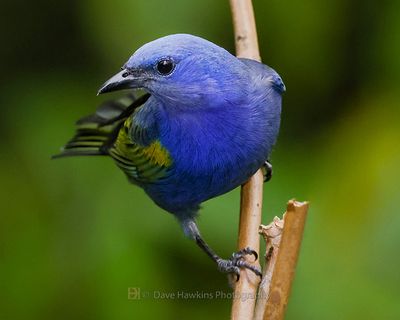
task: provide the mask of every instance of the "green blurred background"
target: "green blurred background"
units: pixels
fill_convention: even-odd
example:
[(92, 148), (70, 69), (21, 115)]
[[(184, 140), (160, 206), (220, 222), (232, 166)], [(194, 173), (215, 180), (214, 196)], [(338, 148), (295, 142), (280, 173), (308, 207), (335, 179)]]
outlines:
[[(3, 0), (0, 24), (2, 35), (0, 90), (2, 152), (0, 163), (0, 319), (227, 319), (230, 313), (230, 299), (154, 299), (153, 292), (229, 292), (226, 277), (217, 272), (214, 264), (191, 242), (184, 238), (176, 221), (152, 203), (141, 190), (128, 184), (123, 174), (106, 158), (79, 158), (51, 161), (50, 157), (72, 135), (74, 121), (83, 115), (91, 113), (100, 102), (112, 96), (96, 97), (97, 88), (118, 69), (134, 50), (146, 42), (171, 33), (192, 33), (206, 38), (234, 52), (229, 1), (151, 1), (39, 0), (35, 1)], [(400, 216), (397, 203), (400, 189), (400, 109), (400, 1), (301, 1), (255, 0), (255, 7), (263, 61), (276, 69), (284, 79), (287, 89), (284, 98), (281, 135), (272, 157), (274, 176), (271, 182), (265, 185), (264, 224), (283, 212), (288, 199), (311, 200), (311, 205), (298, 267), (286, 319), (400, 319)], [(224, 257), (236, 249), (239, 199), (239, 189), (206, 203), (201, 215), (200, 226), (207, 241)], [(137, 300), (128, 300), (128, 287), (137, 287), (150, 296)]]

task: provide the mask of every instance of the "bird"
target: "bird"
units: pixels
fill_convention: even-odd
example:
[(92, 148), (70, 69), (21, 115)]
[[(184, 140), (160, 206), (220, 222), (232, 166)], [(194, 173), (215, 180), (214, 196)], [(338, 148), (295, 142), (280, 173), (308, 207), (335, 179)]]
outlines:
[[(276, 142), (279, 131), (281, 116), (282, 93), (286, 90), (282, 79), (274, 69), (254, 60), (236, 57), (223, 48), (203, 38), (188, 34), (172, 34), (149, 42), (137, 49), (117, 73), (102, 85), (97, 94), (121, 90), (129, 90), (118, 99), (103, 103), (94, 113), (77, 121), (75, 135), (54, 158), (73, 156), (109, 156), (125, 174), (131, 183), (143, 189), (156, 205), (175, 216), (187, 237), (192, 240), (214, 261), (221, 272), (236, 275), (238, 280), (242, 268), (248, 269), (261, 277), (260, 269), (245, 261), (244, 256), (253, 255), (257, 260), (257, 253), (250, 248), (243, 248), (227, 259), (220, 258), (202, 237), (196, 222), (201, 203), (226, 193), (242, 185), (262, 167), (267, 180), (271, 174), (269, 157)], [(140, 88), (144, 93), (137, 95)]]

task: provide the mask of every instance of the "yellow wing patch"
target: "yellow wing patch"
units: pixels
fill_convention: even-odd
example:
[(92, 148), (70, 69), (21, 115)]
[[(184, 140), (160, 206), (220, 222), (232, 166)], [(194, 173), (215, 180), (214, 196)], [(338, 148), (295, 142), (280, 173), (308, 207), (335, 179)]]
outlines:
[(149, 161), (154, 162), (156, 165), (168, 167), (172, 164), (171, 158), (167, 150), (163, 147), (159, 141), (155, 141), (147, 147), (143, 148), (142, 152), (145, 157), (149, 159)]
[(164, 148), (158, 140), (153, 141), (150, 145), (144, 147), (134, 143), (131, 139), (129, 134), (129, 130), (132, 124), (132, 119), (128, 118), (119, 132), (113, 148), (110, 150), (110, 154), (114, 159), (119, 167), (127, 174), (129, 178), (138, 181), (153, 181), (164, 176), (165, 173), (172, 164), (172, 159), (167, 149)]

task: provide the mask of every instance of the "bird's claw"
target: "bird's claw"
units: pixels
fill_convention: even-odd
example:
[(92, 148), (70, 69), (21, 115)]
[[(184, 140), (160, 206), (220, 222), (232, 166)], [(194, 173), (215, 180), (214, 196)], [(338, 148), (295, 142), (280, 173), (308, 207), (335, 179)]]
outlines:
[(240, 277), (240, 269), (245, 268), (250, 270), (256, 274), (257, 276), (262, 277), (261, 271), (256, 267), (250, 264), (242, 259), (247, 255), (253, 255), (255, 258), (255, 262), (258, 258), (257, 252), (247, 247), (237, 252), (233, 253), (231, 259), (221, 259), (217, 260), (218, 268), (221, 272), (229, 273), (233, 273), (237, 276), (236, 281), (238, 281)]
[(266, 161), (265, 161), (262, 167), (262, 169), (264, 177), (264, 182), (265, 182), (269, 181), (272, 177), (272, 173), (273, 173), (272, 169), (272, 165), (268, 160)]
[(253, 255), (254, 257), (254, 261), (257, 261), (258, 259), (258, 255), (256, 251), (248, 247), (245, 248), (239, 251), (232, 254), (232, 258), (236, 259), (240, 259), (244, 257), (246, 255)]

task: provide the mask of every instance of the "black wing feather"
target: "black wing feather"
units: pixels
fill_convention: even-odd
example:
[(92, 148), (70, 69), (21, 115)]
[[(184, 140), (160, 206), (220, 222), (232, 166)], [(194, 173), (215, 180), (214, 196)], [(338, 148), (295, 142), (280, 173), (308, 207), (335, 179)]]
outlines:
[(56, 158), (72, 156), (108, 155), (108, 151), (112, 146), (124, 121), (134, 112), (134, 110), (144, 104), (151, 95), (146, 93), (137, 99), (132, 93), (117, 100), (106, 102), (99, 107), (94, 114), (83, 117), (76, 122), (77, 129), (73, 138), (64, 146), (59, 154), (53, 156), (52, 158)]

